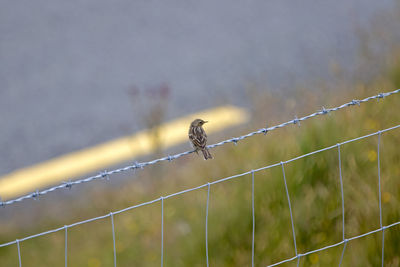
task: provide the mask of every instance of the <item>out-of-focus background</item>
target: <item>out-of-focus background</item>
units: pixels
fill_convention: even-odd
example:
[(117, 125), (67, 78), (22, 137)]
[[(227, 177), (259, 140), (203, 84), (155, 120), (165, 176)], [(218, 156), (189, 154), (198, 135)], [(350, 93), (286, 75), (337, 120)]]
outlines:
[[(4, 200), (73, 179), (95, 174), (101, 171), (190, 149), (186, 139), (187, 127), (180, 124), (198, 113), (207, 115), (210, 144), (307, 114), (319, 109), (400, 88), (400, 1), (304, 1), (297, 3), (286, 1), (204, 1), (200, 2), (156, 1), (17, 1), (0, 2), (0, 191)], [(213, 180), (277, 162), (336, 143), (398, 124), (399, 95), (381, 101), (370, 103), (285, 129), (212, 150), (215, 160), (205, 162), (195, 154), (173, 161), (110, 177), (109, 181), (98, 181), (47, 194), (37, 200), (28, 200), (0, 209), (0, 243), (103, 214)], [(292, 198), (299, 252), (303, 252), (341, 241), (341, 201), (338, 180), (337, 151), (330, 152), (288, 165), (287, 177)], [(213, 186), (210, 201), (209, 243), (210, 263), (214, 266), (242, 266), (251, 264), (251, 189), (248, 176), (240, 180)], [(379, 227), (376, 137), (343, 147), (343, 163), (347, 235), (351, 237)], [(266, 265), (293, 256), (290, 221), (280, 169), (256, 175), (256, 265)], [(165, 265), (170, 266), (203, 266), (205, 262), (204, 230), (205, 190), (165, 201)], [(154, 266), (160, 262), (160, 204), (156, 204), (115, 216), (118, 266)], [(111, 266), (113, 261), (111, 223), (106, 219), (69, 229), (69, 266)], [(382, 136), (382, 161), (384, 224), (398, 221), (400, 200), (399, 130)], [(60, 232), (20, 243), (23, 266), (62, 266), (64, 262), (64, 233)], [(375, 266), (380, 264), (381, 233), (347, 244), (343, 266)], [(394, 227), (385, 233), (385, 262), (387, 266), (399, 266), (400, 227)], [(338, 264), (343, 247), (307, 256), (299, 263), (303, 266), (330, 266)], [(0, 266), (17, 266), (19, 259), (14, 245), (0, 248)], [(164, 140), (163, 135), (177, 136), (176, 141)], [(99, 151), (112, 156), (99, 160)], [(57, 174), (48, 171), (49, 167), (57, 169)], [(151, 144), (142, 149), (143, 141)]]

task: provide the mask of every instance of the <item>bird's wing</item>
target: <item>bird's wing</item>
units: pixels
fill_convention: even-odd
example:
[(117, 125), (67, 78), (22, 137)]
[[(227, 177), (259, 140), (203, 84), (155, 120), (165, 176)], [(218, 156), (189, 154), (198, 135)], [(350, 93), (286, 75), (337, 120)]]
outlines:
[(207, 136), (204, 130), (200, 127), (195, 127), (189, 134), (189, 138), (190, 138), (192, 142), (195, 147), (204, 148), (206, 145), (207, 140)]

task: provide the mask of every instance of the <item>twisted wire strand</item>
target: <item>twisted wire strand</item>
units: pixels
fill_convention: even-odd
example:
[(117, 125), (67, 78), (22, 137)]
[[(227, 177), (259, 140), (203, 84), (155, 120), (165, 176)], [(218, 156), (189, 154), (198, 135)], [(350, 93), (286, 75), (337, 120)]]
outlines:
[[(127, 166), (109, 171), (104, 171), (99, 174), (85, 178), (73, 181), (64, 182), (58, 185), (41, 191), (37, 190), (33, 193), (27, 194), (17, 198), (0, 202), (0, 206), (4, 206), (16, 203), (28, 199), (36, 199), (41, 196), (59, 189), (70, 189), (72, 186), (97, 180), (102, 179), (109, 179), (110, 175), (116, 174), (130, 170), (143, 169), (144, 167), (166, 161), (170, 162), (181, 157), (195, 152), (195, 150), (191, 150), (173, 155), (169, 155), (161, 158), (146, 162), (136, 162), (132, 165)], [(265, 134), (271, 131), (288, 126), (289, 125), (296, 124), (300, 125), (300, 122), (321, 115), (325, 115), (331, 112), (337, 111), (344, 108), (357, 105), (376, 99), (382, 99), (385, 97), (400, 93), (400, 89), (398, 89), (390, 92), (382, 93), (359, 100), (354, 100), (336, 107), (325, 109), (323, 106), (321, 110), (306, 116), (299, 118), (295, 117), (294, 119), (275, 126), (263, 128), (241, 136), (225, 140), (218, 143), (206, 146), (209, 148), (214, 148), (228, 143), (232, 143), (236, 144), (240, 141), (258, 134)]]

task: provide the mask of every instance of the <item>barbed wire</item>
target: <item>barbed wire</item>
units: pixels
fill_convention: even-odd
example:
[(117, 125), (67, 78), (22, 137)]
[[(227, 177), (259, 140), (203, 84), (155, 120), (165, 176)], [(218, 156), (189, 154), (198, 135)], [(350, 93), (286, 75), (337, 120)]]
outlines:
[[(100, 216), (77, 222), (54, 229), (50, 230), (2, 244), (0, 244), (0, 248), (16, 244), (17, 245), (19, 262), (21, 265), (21, 253), (20, 248), (21, 242), (60, 231), (65, 231), (65, 263), (67, 267), (67, 261), (68, 229), (76, 226), (106, 218), (110, 218), (111, 222), (112, 230), (114, 258), (114, 266), (116, 266), (116, 257), (117, 257), (115, 244), (116, 238), (114, 224), (114, 216), (121, 213), (158, 202), (161, 202), (161, 266), (163, 266), (164, 244), (164, 201), (169, 198), (207, 187), (207, 199), (205, 219), (205, 240), (207, 264), (208, 264), (208, 211), (210, 195), (210, 189), (212, 185), (248, 175), (252, 175), (252, 219), (253, 223), (252, 230), (252, 266), (254, 266), (254, 238), (255, 224), (254, 201), (254, 174), (259, 171), (281, 166), (290, 213), (295, 252), (295, 256), (269, 265), (269, 267), (276, 266), (288, 262), (293, 261), (297, 259), (297, 266), (299, 266), (300, 259), (307, 255), (318, 252), (344, 244), (340, 261), (340, 265), (348, 242), (357, 239), (382, 231), (382, 236), (384, 237), (384, 231), (387, 229), (400, 224), (400, 221), (398, 221), (386, 226), (382, 225), (382, 211), (381, 198), (379, 198), (380, 220), (380, 228), (374, 230), (369, 232), (348, 238), (345, 237), (344, 222), (343, 190), (341, 169), (340, 148), (342, 145), (350, 143), (370, 137), (378, 135), (378, 144), (377, 148), (378, 158), (379, 196), (381, 191), (380, 180), (380, 142), (382, 134), (400, 128), (400, 124), (392, 127), (352, 139), (341, 142), (336, 144), (295, 157), (286, 161), (283, 161), (224, 178), (195, 187), (180, 191), (166, 196), (162, 196), (156, 199), (138, 204), (113, 212)], [(325, 151), (329, 150), (338, 148), (339, 166), (340, 172), (339, 174), (341, 183), (342, 207), (343, 238), (340, 242), (314, 250), (303, 253), (298, 253), (296, 245), (296, 235), (294, 229), (294, 225), (292, 213), (290, 206), (290, 198), (286, 183), (286, 179), (284, 169), (284, 165), (297, 160)], [(384, 261), (384, 239), (382, 237), (382, 265)]]
[[(146, 162), (136, 162), (132, 165), (127, 166), (109, 171), (103, 171), (96, 175), (74, 181), (70, 180), (58, 185), (41, 191), (37, 190), (33, 193), (27, 194), (17, 198), (5, 201), (0, 201), (0, 207), (16, 203), (28, 199), (38, 199), (38, 197), (60, 189), (71, 189), (72, 186), (97, 180), (102, 179), (109, 179), (110, 175), (116, 174), (130, 170), (143, 169), (144, 167), (166, 161), (170, 162), (181, 157), (196, 152), (194, 150), (184, 152), (173, 155), (169, 155), (161, 158)], [(398, 89), (393, 91), (379, 94), (360, 100), (354, 100), (336, 107), (327, 109), (323, 106), (321, 110), (306, 116), (299, 118), (296, 117), (292, 120), (270, 127), (266, 126), (266, 127), (241, 136), (225, 140), (218, 143), (206, 146), (210, 149), (230, 143), (234, 143), (235, 145), (240, 141), (258, 134), (267, 134), (268, 132), (294, 124), (300, 125), (300, 122), (321, 115), (325, 115), (331, 112), (337, 111), (344, 108), (362, 104), (374, 99), (382, 99), (385, 97), (400, 93), (400, 89)]]

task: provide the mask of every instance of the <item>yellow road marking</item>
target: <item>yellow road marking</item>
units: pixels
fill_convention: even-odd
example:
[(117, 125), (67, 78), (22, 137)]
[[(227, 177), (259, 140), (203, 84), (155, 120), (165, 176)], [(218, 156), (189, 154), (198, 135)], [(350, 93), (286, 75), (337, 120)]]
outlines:
[[(100, 170), (128, 160), (154, 152), (155, 148), (151, 130), (142, 130), (131, 136), (127, 136), (88, 148), (74, 152), (28, 167), (19, 169), (9, 174), (0, 177), (0, 195), (4, 201), (19, 195), (62, 182), (68, 180), (72, 177), (78, 177), (93, 171)], [(166, 148), (183, 143), (188, 141), (187, 133), (190, 122), (196, 118), (201, 118), (210, 122), (204, 126), (208, 134), (247, 122), (249, 117), (246, 110), (232, 106), (224, 106), (189, 115), (170, 121), (159, 126), (158, 132), (163, 134), (159, 136), (160, 145), (162, 143), (162, 148)]]

